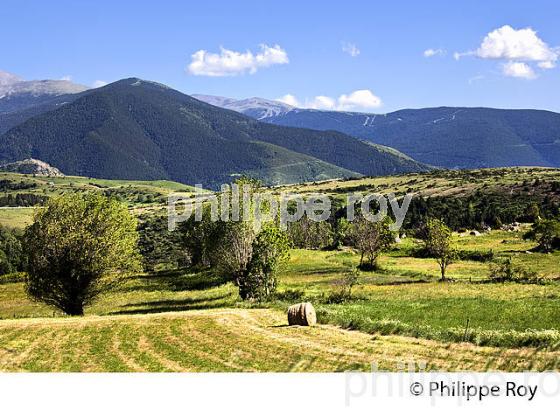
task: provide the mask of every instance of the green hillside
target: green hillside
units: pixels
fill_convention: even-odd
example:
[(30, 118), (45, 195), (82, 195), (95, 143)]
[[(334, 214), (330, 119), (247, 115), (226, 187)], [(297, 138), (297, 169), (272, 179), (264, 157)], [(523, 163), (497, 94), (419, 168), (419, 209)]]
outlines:
[(295, 109), (281, 115), (267, 117), (262, 120), (273, 124), (322, 130), (336, 130), (361, 139), (392, 147), (423, 163), (449, 168), (469, 168), (519, 166), (560, 166), (560, 114), (548, 111), (458, 107), (436, 107), (438, 108), (407, 109), (385, 114), (371, 114)]
[(70, 175), (81, 175), (99, 178), (134, 179), (166, 179), (191, 184), (201, 183), (209, 187), (216, 187), (221, 183), (231, 181), (233, 175), (247, 173), (258, 177), (268, 184), (309, 181), (359, 175), (382, 175), (425, 170), (426, 167), (414, 161), (367, 144), (349, 136), (335, 132), (322, 132), (264, 124), (235, 112), (214, 107), (159, 84), (133, 78), (119, 81), (101, 88), (84, 92), (77, 99), (54, 110), (35, 116), (0, 136), (0, 161), (13, 161), (31, 157), (42, 160)]

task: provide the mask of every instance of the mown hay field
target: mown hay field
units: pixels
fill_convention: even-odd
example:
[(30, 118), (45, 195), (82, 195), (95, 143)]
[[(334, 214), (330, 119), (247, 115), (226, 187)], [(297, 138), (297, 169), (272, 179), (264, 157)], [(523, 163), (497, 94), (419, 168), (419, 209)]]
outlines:
[(274, 371), (311, 371), (315, 372), (356, 370), (369, 371), (372, 365), (379, 370), (402, 370), (404, 364), (412, 363), (420, 369), (435, 370), (532, 370), (559, 369), (557, 354), (533, 349), (502, 349), (473, 346), (469, 344), (449, 344), (399, 336), (373, 336), (326, 325), (311, 327), (287, 327), (284, 314), (271, 309), (217, 309), (145, 315), (107, 316), (91, 316), (83, 318), (9, 320), (0, 322), (0, 367), (1, 371), (124, 372), (133, 371), (137, 372)]
[[(325, 297), (337, 289), (343, 272), (359, 257), (349, 250), (334, 251), (292, 250), (290, 260), (282, 270), (277, 300), (257, 305), (240, 302), (234, 286), (209, 271), (168, 271), (136, 275), (122, 288), (105, 296), (87, 310), (85, 318), (66, 318), (42, 304), (29, 301), (24, 293), (24, 284), (18, 281), (0, 284), (0, 338), (0, 369), (7, 371), (334, 371), (350, 369), (368, 370), (373, 361), (382, 369), (395, 370), (406, 360), (425, 363), (429, 369), (450, 370), (531, 370), (558, 369), (558, 346), (535, 347), (518, 337), (529, 329), (557, 334), (560, 330), (560, 287), (557, 282), (560, 253), (541, 255), (524, 253), (534, 244), (519, 240), (518, 233), (497, 231), (477, 238), (456, 238), (459, 248), (478, 249), (480, 240), (493, 245), (497, 252), (525, 258), (527, 263), (551, 280), (545, 285), (484, 283), (489, 271), (486, 263), (461, 260), (450, 266), (448, 283), (438, 283), (438, 269), (435, 260), (411, 257), (407, 250), (415, 244), (407, 239), (382, 257), (380, 271), (361, 273), (359, 283), (354, 290), (355, 299), (339, 304), (326, 304)], [(291, 303), (310, 299), (316, 308), (320, 325), (314, 328), (288, 327), (285, 310)], [(541, 262), (548, 257), (551, 263)]]

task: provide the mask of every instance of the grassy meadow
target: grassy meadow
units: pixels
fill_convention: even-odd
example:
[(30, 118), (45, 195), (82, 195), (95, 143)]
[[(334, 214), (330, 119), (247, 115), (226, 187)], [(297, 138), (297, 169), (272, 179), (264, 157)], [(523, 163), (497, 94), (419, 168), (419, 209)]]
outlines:
[[(415, 257), (418, 242), (408, 236), (381, 256), (377, 271), (361, 272), (350, 301), (329, 304), (329, 296), (339, 288), (343, 274), (358, 263), (360, 256), (348, 248), (333, 251), (292, 249), (289, 260), (281, 267), (276, 299), (262, 303), (241, 302), (235, 286), (209, 270), (161, 270), (154, 273), (134, 273), (122, 287), (105, 295), (87, 309), (85, 317), (69, 318), (43, 304), (31, 301), (26, 297), (22, 274), (0, 279), (0, 371), (320, 371), (369, 370), (373, 362), (382, 370), (400, 370), (403, 362), (412, 361), (428, 369), (445, 371), (526, 370), (560, 370), (560, 251), (544, 255), (532, 251), (536, 244), (521, 238), (530, 225), (522, 225), (519, 233), (494, 230), (478, 236), (454, 233), (453, 241), (458, 250), (467, 253), (493, 251), (495, 257), (511, 256), (516, 264), (535, 271), (544, 279), (543, 284), (489, 283), (490, 263), (466, 259), (455, 261), (448, 269), (449, 282), (439, 282), (439, 269), (435, 259)], [(316, 308), (320, 325), (309, 328), (287, 326), (286, 307), (299, 301), (311, 301)], [(146, 183), (104, 182), (105, 188), (92, 187), (88, 179), (77, 178), (83, 189), (106, 189), (132, 186), (152, 192), (184, 191), (189, 187), (160, 182)], [(33, 208), (2, 208), (0, 212), (0, 224), (21, 228), (31, 221)], [(308, 184), (297, 188), (303, 191), (347, 187), (351, 189), (370, 183), (369, 179)], [(429, 183), (417, 175), (371, 179), (373, 185), (402, 185), (405, 178), (428, 190)], [(54, 185), (64, 191), (72, 186), (65, 177)], [(516, 170), (504, 179), (519, 183)], [(490, 175), (480, 183), (498, 183)], [(453, 189), (454, 181), (446, 188), (438, 182), (438, 190)], [(551, 170), (548, 178), (560, 178), (560, 173)], [(135, 203), (136, 213), (143, 205)]]

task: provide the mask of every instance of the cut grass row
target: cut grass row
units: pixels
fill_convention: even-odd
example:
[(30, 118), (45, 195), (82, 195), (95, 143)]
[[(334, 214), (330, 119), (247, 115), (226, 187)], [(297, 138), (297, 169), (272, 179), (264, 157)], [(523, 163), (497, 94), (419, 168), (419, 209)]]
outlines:
[[(290, 302), (311, 300), (317, 307), (322, 322), (373, 333), (390, 334), (395, 333), (447, 342), (470, 341), (476, 344), (506, 346), (546, 345), (553, 348), (560, 328), (560, 286), (556, 281), (549, 285), (505, 284), (479, 283), (488, 276), (488, 265), (478, 262), (460, 261), (450, 267), (449, 275), (455, 282), (438, 284), (438, 267), (434, 260), (408, 257), (406, 249), (414, 244), (407, 238), (398, 248), (381, 258), (382, 271), (361, 273), (360, 284), (353, 290), (358, 299), (341, 304), (325, 304), (326, 297), (337, 289), (342, 273), (357, 263), (358, 256), (348, 251), (324, 251), (292, 250), (290, 261), (280, 274), (280, 292), (297, 291), (303, 295), (298, 298), (266, 304), (282, 312)], [(144, 314), (249, 306), (238, 301), (236, 288), (209, 272), (165, 272), (138, 275), (129, 281), (124, 288), (106, 295), (85, 312), (89, 315)], [(526, 258), (529, 264), (552, 278), (558, 277), (560, 253), (548, 255), (524, 253), (534, 245), (521, 240), (518, 233), (493, 232), (492, 234), (474, 238), (457, 238), (460, 248), (472, 250), (480, 239), (499, 254), (514, 254), (518, 258)], [(9, 319), (27, 317), (51, 317), (59, 314), (42, 304), (30, 302), (25, 296), (23, 283), (0, 284), (0, 318)]]
[(286, 326), (286, 319), (283, 313), (267, 309), (219, 309), (210, 311), (197, 311), (148, 315), (114, 316), (56, 319), (25, 319), (0, 322), (0, 371), (67, 372), (116, 372), (139, 371), (161, 372), (254, 371), (311, 371), (315, 372), (357, 370), (368, 371), (373, 364), (379, 370), (398, 371), (411, 363), (427, 370), (462, 371), (507, 370), (511, 371), (559, 369), (558, 356), (552, 352), (540, 351), (536, 349), (503, 349), (475, 347), (469, 344), (451, 344), (421, 340), (399, 336), (371, 336), (363, 333), (346, 331), (336, 327), (322, 325), (310, 328)]

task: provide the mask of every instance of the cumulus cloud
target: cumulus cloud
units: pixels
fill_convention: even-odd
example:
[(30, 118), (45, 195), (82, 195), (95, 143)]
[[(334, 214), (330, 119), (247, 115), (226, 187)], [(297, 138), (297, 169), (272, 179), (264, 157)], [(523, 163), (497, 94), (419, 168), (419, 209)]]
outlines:
[(322, 110), (335, 110), (337, 109), (336, 100), (330, 97), (321, 95), (315, 97), (309, 102), (307, 104), (307, 108)]
[(518, 62), (510, 61), (503, 64), (502, 67), (502, 71), (505, 76), (514, 77), (519, 78), (532, 79), (536, 78), (536, 75), (533, 69), (527, 64), (523, 62)]
[(560, 49), (551, 47), (538, 36), (536, 31), (529, 27), (520, 29), (515, 29), (509, 25), (505, 25), (490, 32), (485, 36), (481, 44), (476, 50), (464, 52), (454, 52), (454, 58), (458, 60), (466, 56), (474, 56), (483, 59), (503, 60), (502, 69), (502, 73), (506, 76), (529, 79), (536, 78), (534, 67), (538, 67), (543, 70), (551, 69), (555, 67), (560, 54)]
[(377, 108), (383, 105), (381, 99), (369, 90), (365, 89), (354, 91), (348, 94), (342, 94), (337, 98), (321, 95), (308, 99), (303, 103), (290, 93), (276, 100), (296, 107), (302, 108), (322, 110), (347, 111), (365, 111)]
[(295, 96), (291, 94), (287, 94), (282, 97), (275, 100), (295, 107), (300, 107), (301, 105)]
[(357, 90), (353, 92), (348, 95), (342, 94), (338, 99), (338, 109), (348, 111), (352, 110), (369, 109), (381, 107), (382, 103), (381, 99), (373, 94), (370, 90), (365, 89), (363, 90)]
[(428, 48), (430, 49), (426, 49), (423, 53), (424, 57), (428, 58), (440, 55), (445, 55), (446, 53), (447, 52), (443, 49), (439, 49), (441, 48), (436, 49)]
[(483, 41), (475, 53), (479, 58), (496, 59), (502, 59), (528, 61), (555, 61), (558, 57), (558, 53), (550, 48), (543, 40), (538, 37), (536, 31), (530, 28), (516, 30), (508, 25), (506, 25), (487, 34)]
[(554, 61), (542, 61), (537, 64), (540, 68), (545, 69), (551, 69), (555, 67), (556, 65)]
[(342, 51), (348, 54), (353, 57), (357, 57), (360, 53), (361, 52), (360, 50), (355, 44), (351, 43), (343, 42), (342, 45)]
[(97, 80), (92, 83), (92, 88), (97, 88), (102, 87), (108, 84), (106, 81), (101, 80)]
[(72, 76), (68, 75), (66, 75), (62, 77), (59, 79), (62, 81), (72, 81)]
[(192, 54), (190, 63), (186, 69), (191, 75), (216, 77), (234, 76), (246, 73), (255, 74), (258, 69), (269, 67), (273, 65), (289, 63), (288, 55), (285, 50), (278, 45), (270, 46), (262, 44), (259, 52), (255, 54), (248, 50), (244, 52), (239, 52), (226, 49), (222, 47), (219, 54), (209, 52), (205, 50), (199, 50)]

